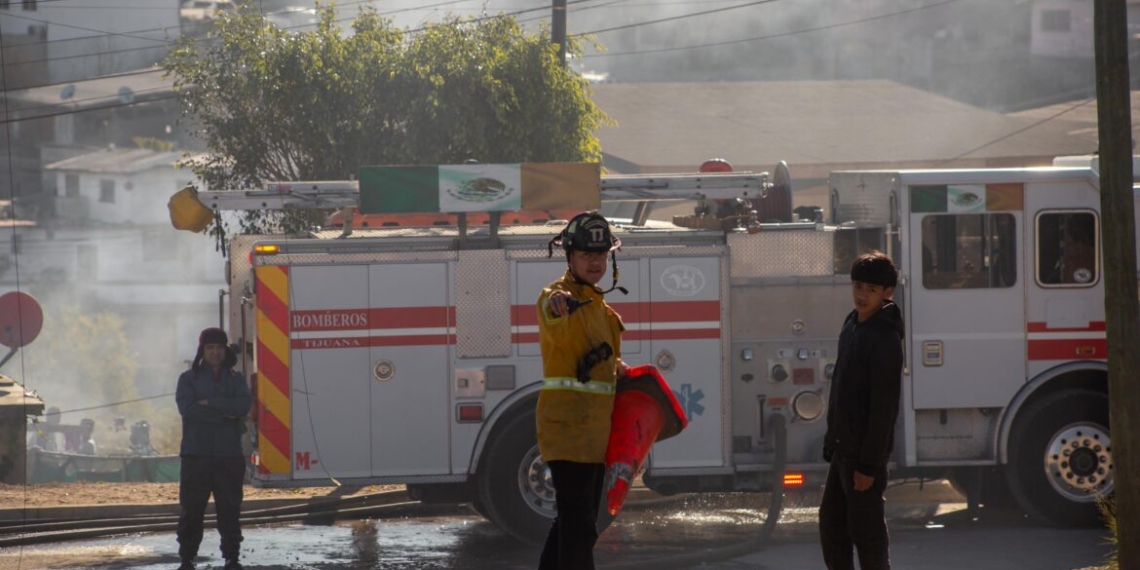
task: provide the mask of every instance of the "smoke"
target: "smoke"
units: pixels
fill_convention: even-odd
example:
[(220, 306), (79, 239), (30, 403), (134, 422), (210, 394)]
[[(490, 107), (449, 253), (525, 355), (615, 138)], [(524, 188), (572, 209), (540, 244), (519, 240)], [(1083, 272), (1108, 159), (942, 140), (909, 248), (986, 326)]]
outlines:
[(13, 269), (0, 276), (0, 292), (17, 288), (36, 297), (44, 311), (44, 326), (38, 338), (24, 348), (1, 370), (37, 393), (47, 406), (61, 411), (51, 420), (74, 426), (86, 417), (95, 421), (95, 439), (99, 453), (129, 452), (130, 425), (143, 420), (151, 425), (151, 444), (161, 453), (176, 453), (181, 427), (173, 395), (178, 377), (194, 354), (199, 330), (217, 324), (217, 291), (224, 286), (222, 257), (215, 252), (210, 238), (176, 231), (169, 227), (122, 228), (112, 231), (56, 231), (50, 240), (44, 230), (22, 231), (21, 250)]
[[(839, 80), (887, 79), (977, 105), (1002, 110), (1068, 98), (1093, 86), (1091, 51), (1076, 50), (1053, 58), (1031, 52), (1031, 31), (1035, 15), (1032, 2), (984, 2), (980, 0), (778, 0), (763, 2), (740, 0), (681, 1), (676, 0), (568, 0), (568, 32), (573, 35), (598, 33), (585, 42), (584, 56), (572, 63), (576, 70), (595, 81), (640, 82)], [(363, 5), (372, 5), (402, 28), (416, 28), (452, 16), (471, 17), (513, 13), (530, 30), (550, 23), (552, 2), (539, 0), (473, 0), (450, 2), (397, 1), (337, 3), (344, 24)], [(1079, 38), (1081, 28), (1091, 26), (1079, 9), (1073, 9), (1071, 27)], [(299, 0), (262, 0), (263, 6), (293, 4)]]

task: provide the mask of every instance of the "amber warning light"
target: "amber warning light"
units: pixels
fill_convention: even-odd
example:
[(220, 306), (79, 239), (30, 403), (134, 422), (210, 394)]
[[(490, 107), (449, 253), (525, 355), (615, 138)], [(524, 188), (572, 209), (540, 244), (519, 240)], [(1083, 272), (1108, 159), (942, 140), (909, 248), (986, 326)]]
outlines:
[(254, 250), (256, 254), (263, 255), (276, 255), (279, 251), (279, 247), (276, 245), (256, 245)]
[(802, 487), (804, 484), (804, 475), (801, 473), (785, 473), (783, 479), (783, 485), (785, 488), (796, 487)]

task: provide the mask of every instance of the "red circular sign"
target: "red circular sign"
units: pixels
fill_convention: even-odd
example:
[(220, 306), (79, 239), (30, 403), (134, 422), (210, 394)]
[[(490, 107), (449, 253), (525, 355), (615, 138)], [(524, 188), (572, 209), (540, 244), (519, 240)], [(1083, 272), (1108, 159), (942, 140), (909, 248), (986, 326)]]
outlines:
[(41, 306), (35, 298), (23, 292), (11, 292), (0, 296), (0, 344), (12, 348), (22, 347), (34, 341), (40, 332), (43, 324), (43, 314)]

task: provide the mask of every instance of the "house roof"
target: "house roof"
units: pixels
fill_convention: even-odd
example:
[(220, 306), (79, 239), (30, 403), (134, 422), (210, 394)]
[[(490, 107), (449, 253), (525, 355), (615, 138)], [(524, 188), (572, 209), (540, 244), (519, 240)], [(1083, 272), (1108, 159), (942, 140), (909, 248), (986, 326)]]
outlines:
[(173, 90), (173, 80), (163, 78), (164, 70), (154, 69), (100, 77), (67, 84), (56, 84), (33, 88), (0, 92), (0, 103), (7, 106), (7, 111), (25, 119), (40, 116), (51, 116), (61, 112), (82, 109), (119, 106), (129, 102), (139, 102), (170, 98)]
[[(1095, 96), (1012, 113), (1011, 117), (1036, 121), (1049, 121), (1055, 129), (1064, 131), (1067, 135), (1076, 138), (1088, 139), (1093, 151), (1098, 147), (1098, 106)], [(1131, 101), (1132, 137), (1134, 141), (1140, 141), (1140, 90), (1133, 90), (1130, 97)]]
[(718, 156), (729, 160), (737, 170), (764, 170), (784, 159), (801, 175), (824, 177), (833, 170), (874, 165), (885, 168), (906, 167), (1049, 164), (1053, 156), (1088, 153), (1095, 150), (1095, 131), (1090, 135), (1068, 120), (1039, 121), (1039, 116), (1017, 114), (1004, 115), (890, 81), (856, 81), (738, 82), (712, 83), (620, 83), (592, 85), (595, 103), (618, 123), (616, 127), (602, 127), (598, 132), (607, 167), (622, 172), (676, 171), (679, 167), (693, 170), (704, 160)]
[[(1097, 146), (1095, 101), (1080, 100), (1009, 114), (994, 112), (890, 81), (815, 81), (593, 84), (593, 99), (618, 125), (598, 129), (606, 166), (615, 172), (652, 172), (691, 171), (708, 158), (723, 157), (738, 170), (767, 170), (780, 160), (788, 161), (799, 177), (825, 177), (829, 171), (851, 168), (879, 168), (1045, 165), (1056, 156), (1092, 153)], [(138, 98), (145, 94), (169, 94), (171, 82), (157, 72), (111, 76), (76, 83), (71, 103), (107, 105), (118, 101), (118, 90), (126, 85)], [(179, 153), (164, 157), (152, 151), (127, 149), (103, 151), (54, 163), (48, 169), (99, 172), (135, 172), (174, 163)], [(37, 114), (36, 108), (59, 111), (61, 85), (7, 92), (9, 111)], [(1134, 102), (1133, 116), (1140, 111)]]
[(154, 150), (134, 148), (130, 149), (119, 149), (106, 149), (73, 157), (47, 165), (44, 170), (55, 171), (82, 172), (116, 174), (130, 174), (162, 167), (173, 167), (176, 161), (182, 158), (182, 152), (178, 151), (159, 152)]

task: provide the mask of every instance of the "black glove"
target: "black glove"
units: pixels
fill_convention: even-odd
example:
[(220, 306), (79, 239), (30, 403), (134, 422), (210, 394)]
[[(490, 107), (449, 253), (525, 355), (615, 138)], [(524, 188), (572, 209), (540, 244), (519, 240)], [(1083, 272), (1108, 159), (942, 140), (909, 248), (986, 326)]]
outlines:
[(590, 372), (594, 366), (611, 358), (614, 354), (613, 348), (607, 342), (603, 342), (592, 349), (583, 356), (578, 362), (576, 374), (578, 380), (582, 383), (586, 383), (590, 381)]

